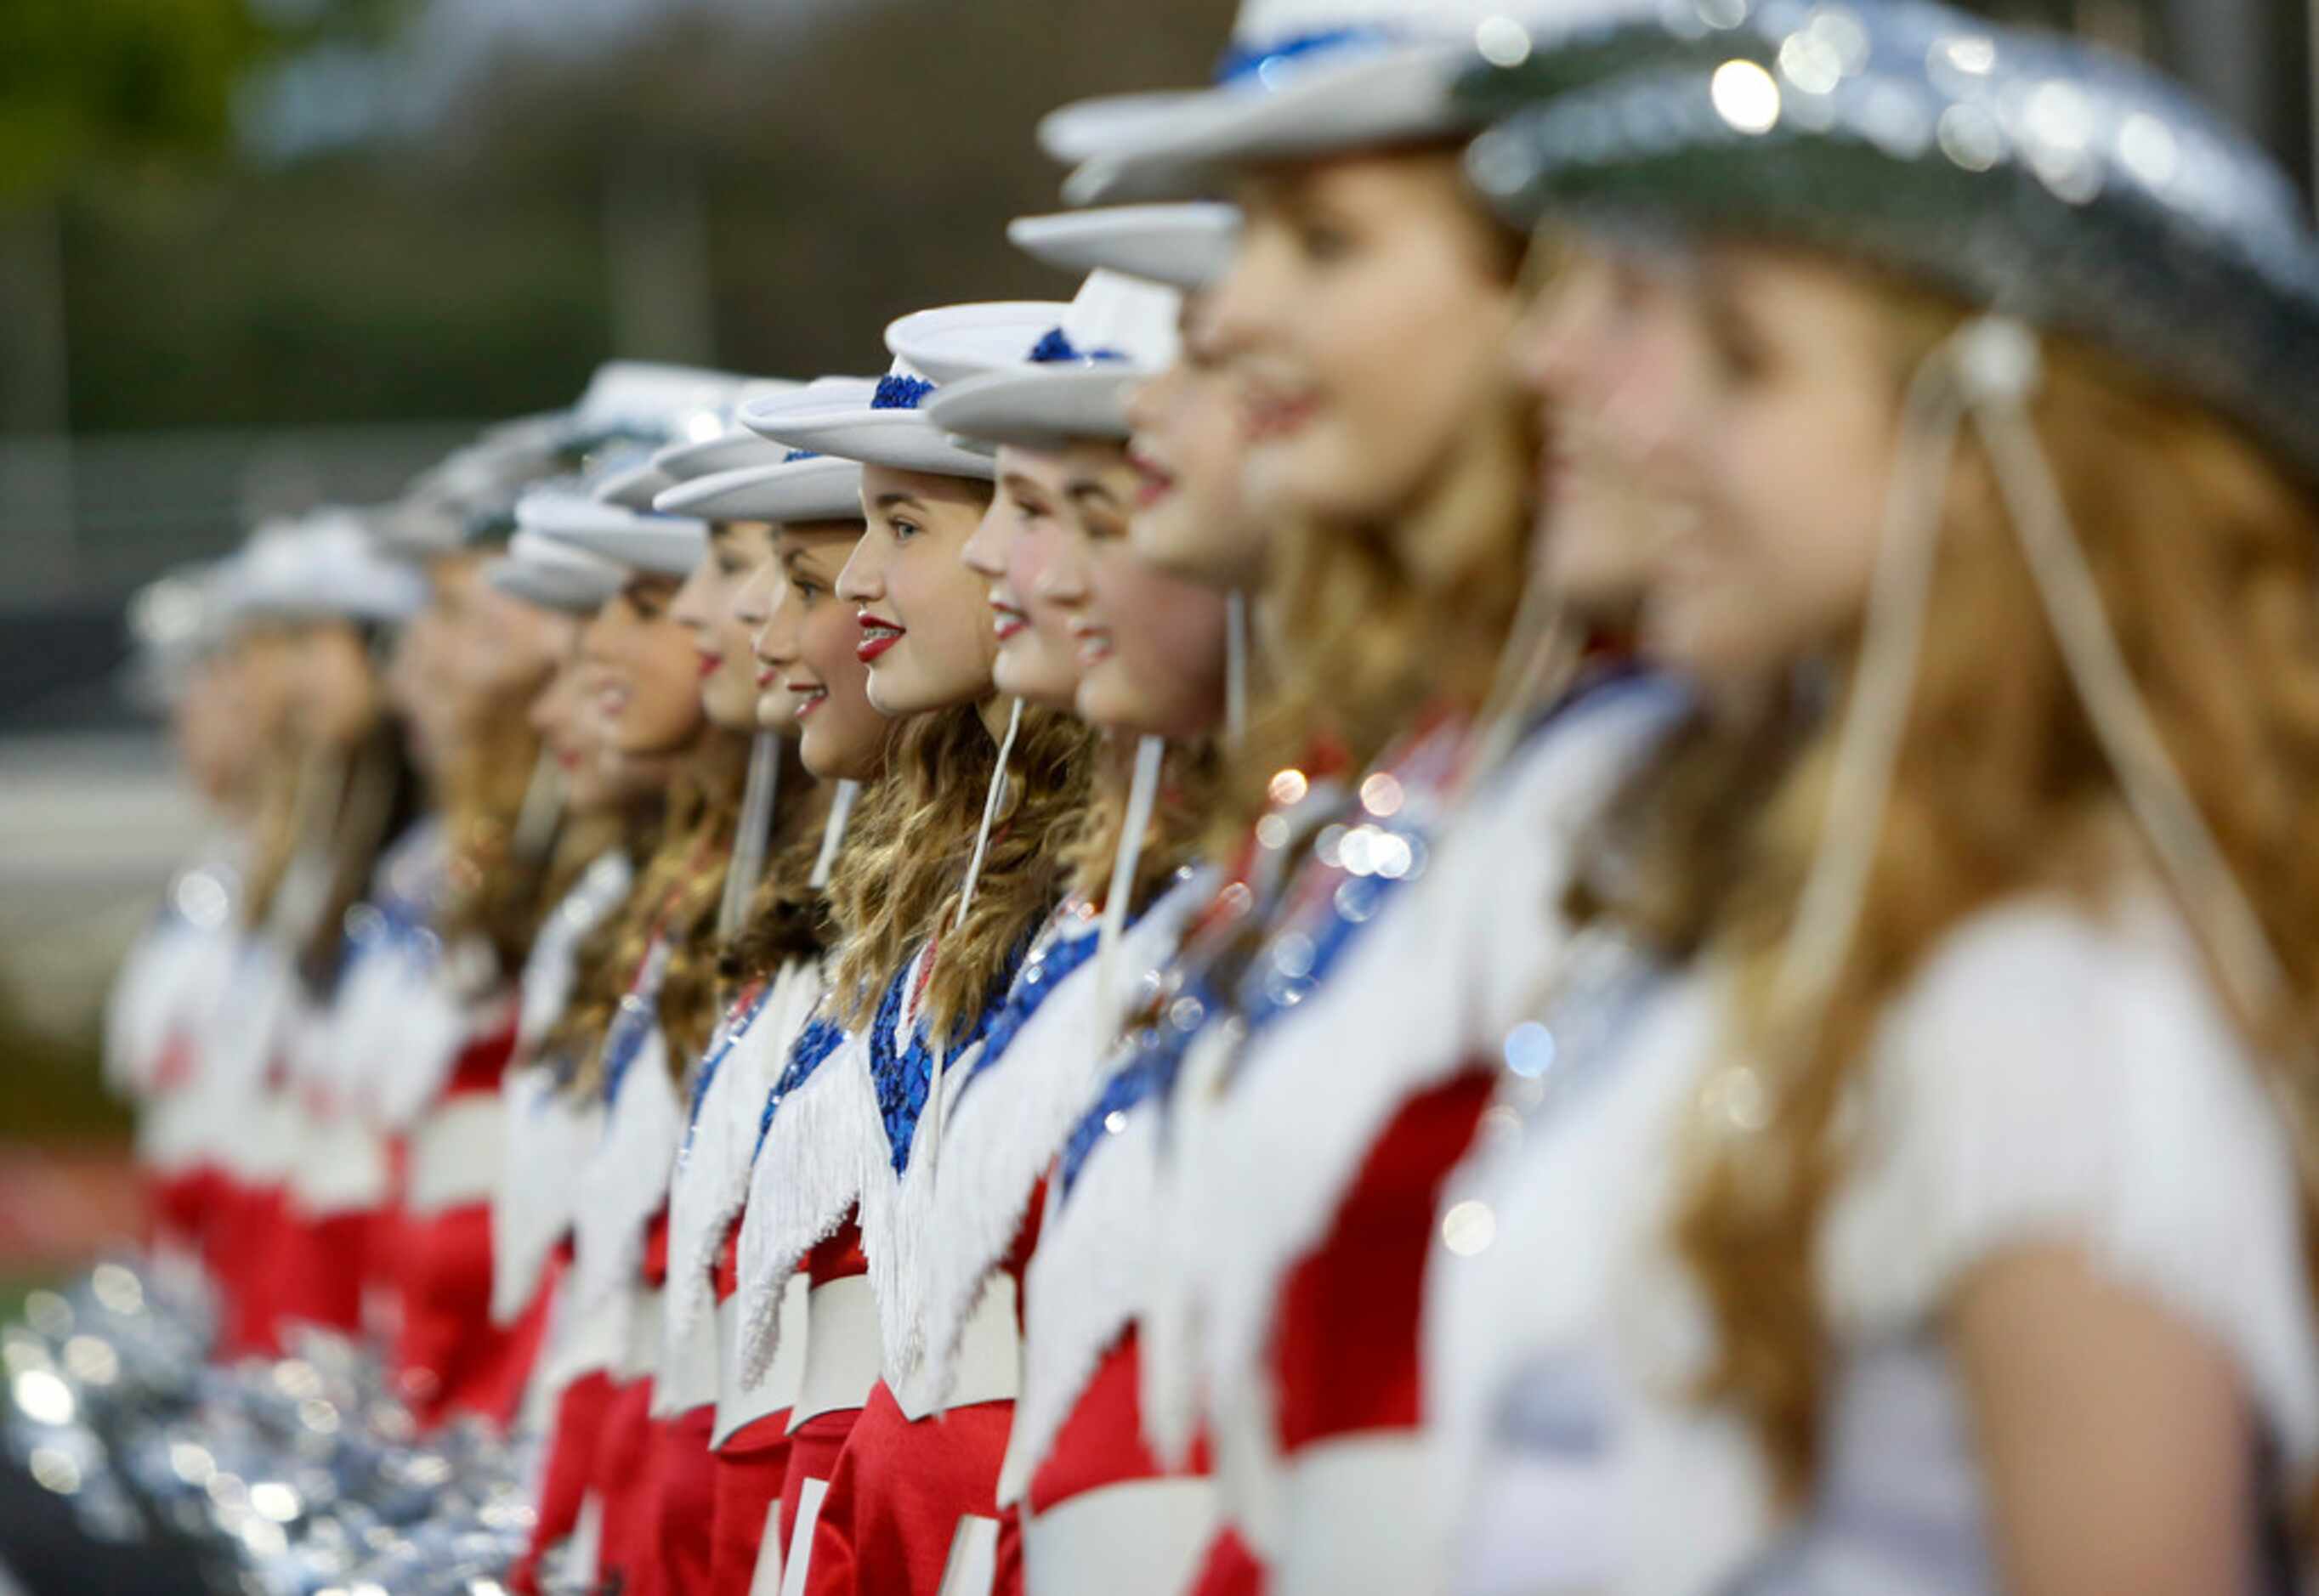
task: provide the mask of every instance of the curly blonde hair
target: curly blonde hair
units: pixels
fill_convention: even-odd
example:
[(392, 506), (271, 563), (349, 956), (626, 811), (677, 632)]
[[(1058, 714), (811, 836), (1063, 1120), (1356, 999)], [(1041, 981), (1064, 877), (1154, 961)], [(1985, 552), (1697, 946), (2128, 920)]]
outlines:
[[(1675, 734), (1608, 809), (1592, 856), (1616, 863), (1573, 891), (1575, 912), (1615, 917), (1674, 956), (1708, 955), (1737, 970), (1741, 1014), (1723, 1047), (1764, 1071), (1774, 1111), (1766, 1129), (1744, 1139), (1691, 1132), (1673, 1238), (1705, 1292), (1719, 1332), (1719, 1357), (1698, 1393), (1752, 1423), (1791, 1506), (1803, 1499), (1818, 1465), (1828, 1330), (1812, 1267), (1821, 1223), (1851, 1157), (1837, 1109), (1863, 1065), (1877, 1018), (1944, 938), (1974, 913), (2017, 894), (2057, 889), (2091, 904), (2142, 867), (2116, 776), (2071, 684), (1982, 452), (1968, 445), (1952, 477), (1910, 709), (1858, 924), (1809, 1044), (1784, 1047), (1768, 1012), (1770, 985), (1822, 831), (1840, 714), (1782, 706), (1742, 726), (1694, 722)], [(2086, 347), (2053, 339), (2033, 419), (2064, 492), (2115, 632), (2168, 750), (2289, 975), (2294, 1013), (2239, 1016), (2258, 1049), (2308, 1059), (2319, 1013), (2319, 503), (2234, 428)], [(1921, 290), (1885, 284), (1895, 390), (1967, 312)], [(2305, 1247), (2319, 1247), (2319, 1202), (2305, 1189)], [(2319, 1081), (2296, 1080), (2292, 1096), (2309, 1105)]]
[(1091, 777), (1091, 732), (1070, 716), (1026, 705), (973, 903), (962, 927), (952, 924), (997, 750), (976, 708), (964, 706), (914, 717), (901, 724), (891, 744), (885, 775), (864, 793), (828, 897), (841, 951), (831, 986), (839, 1015), (852, 1027), (864, 1026), (876, 1010), (883, 984), (930, 938), (941, 940), (924, 1007), (928, 1035), (947, 1036), (995, 998), (1010, 956), (1024, 944), (1060, 897), (1065, 877), (1064, 844), (1086, 807)]

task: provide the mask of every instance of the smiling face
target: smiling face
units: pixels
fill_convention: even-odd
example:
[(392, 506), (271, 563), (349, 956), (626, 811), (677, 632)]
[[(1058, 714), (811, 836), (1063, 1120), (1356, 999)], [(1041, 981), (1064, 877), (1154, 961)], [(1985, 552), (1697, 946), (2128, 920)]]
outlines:
[(870, 668), (869, 697), (889, 717), (978, 702), (992, 695), (997, 645), (983, 582), (962, 563), (960, 554), (988, 510), (992, 487), (979, 481), (865, 465), (862, 492), (867, 527), (839, 578), (837, 595), (858, 611), (857, 656)]
[[(1711, 696), (1757, 699), (1796, 663), (1836, 642), (1859, 620), (1866, 601), (1896, 441), (1897, 358), (1872, 292), (1852, 273), (1805, 257), (1736, 248), (1714, 251), (1695, 273), (1600, 297), (1594, 315), (1575, 314), (1534, 339), (1530, 365), (1555, 403), (1593, 417), (1597, 446), (1614, 454), (1626, 478), (1650, 482), (1657, 514), (1643, 574), (1642, 645), (1650, 656), (1692, 674)], [(1604, 334), (1602, 319), (1615, 312), (1625, 323), (1615, 338)]]
[(706, 724), (699, 690), (699, 662), (690, 637), (669, 613), (677, 585), (672, 578), (636, 574), (590, 621), (582, 633), (582, 654), (592, 670), (595, 707), (605, 721), (609, 745), (615, 753), (630, 756), (679, 752), (698, 739)]
[(892, 725), (869, 700), (869, 672), (857, 654), (862, 635), (853, 609), (835, 597), (835, 582), (864, 534), (859, 521), (785, 524), (775, 532), (775, 556), (784, 579), (753, 644), (763, 696), (778, 699), (799, 729), (800, 759), (808, 771), (823, 780), (869, 780), (880, 771)]
[(707, 717), (720, 727), (739, 731), (755, 730), (757, 699), (756, 664), (749, 646), (752, 627), (742, 624), (736, 609), (746, 588), (772, 561), (772, 528), (763, 522), (713, 522), (708, 551), (675, 594), (670, 613), (691, 636), (697, 659), (701, 699)]
[(1077, 690), (1078, 672), (1064, 606), (1085, 594), (1084, 545), (1067, 509), (1062, 454), (1007, 446), (999, 448), (997, 490), (979, 527), (961, 553), (967, 566), (986, 580), (997, 649), (993, 678), (999, 691), (1052, 708), (1069, 708)]
[(1501, 364), (1514, 311), (1511, 243), (1467, 197), (1452, 155), (1430, 150), (1350, 156), (1274, 168), (1250, 181), (1241, 198), (1247, 220), (1232, 269), (1213, 292), (1206, 334), (1236, 378), (1248, 441), (1248, 502), (1262, 519), (1307, 514), (1349, 521), (1389, 519), (1411, 502), (1448, 458), (1459, 428)]
[(612, 747), (609, 724), (597, 704), (601, 672), (583, 653), (578, 622), (570, 622), (570, 644), (528, 708), (528, 723), (564, 778), (565, 807), (573, 816), (608, 816), (664, 789), (673, 767), (668, 755), (622, 755)]
[(1161, 570), (1142, 556), (1131, 541), (1131, 509), (1140, 477), (1122, 446), (1091, 442), (1076, 446), (1062, 457), (1064, 500), (1087, 550), (1085, 579), (1069, 619), (1081, 675), (1074, 708), (1087, 720), (1119, 732), (1187, 739), (1205, 734), (1221, 720), (1223, 714), (1226, 599), (1222, 589)]
[(1161, 568), (1220, 587), (1252, 587), (1261, 581), (1267, 546), (1261, 523), (1249, 512), (1245, 496), (1246, 444), (1232, 381), (1206, 337), (1204, 297), (1187, 302), (1181, 350), (1177, 365), (1139, 386), (1129, 397), (1128, 416), (1132, 430), (1127, 455), (1137, 476), (1131, 536), (1140, 555)]

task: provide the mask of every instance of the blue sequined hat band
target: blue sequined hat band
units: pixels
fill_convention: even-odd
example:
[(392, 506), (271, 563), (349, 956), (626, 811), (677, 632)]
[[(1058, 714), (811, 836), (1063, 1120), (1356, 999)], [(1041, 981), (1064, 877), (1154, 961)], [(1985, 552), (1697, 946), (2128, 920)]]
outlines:
[(880, 379), (870, 406), (872, 410), (914, 410), (920, 408), (925, 399), (934, 391), (935, 384), (925, 379), (890, 373)]
[(1122, 351), (1106, 347), (1082, 351), (1073, 344), (1062, 328), (1059, 326), (1044, 334), (1028, 354), (1027, 361), (1036, 364), (1059, 364), (1089, 362), (1123, 362), (1129, 357)]
[(1214, 70), (1214, 80), (1217, 86), (1235, 86), (1253, 81), (1269, 88), (1275, 70), (1286, 64), (1357, 50), (1376, 49), (1393, 42), (1394, 33), (1377, 26), (1349, 26), (1342, 28), (1315, 31), (1263, 42), (1232, 46), (1222, 56)]

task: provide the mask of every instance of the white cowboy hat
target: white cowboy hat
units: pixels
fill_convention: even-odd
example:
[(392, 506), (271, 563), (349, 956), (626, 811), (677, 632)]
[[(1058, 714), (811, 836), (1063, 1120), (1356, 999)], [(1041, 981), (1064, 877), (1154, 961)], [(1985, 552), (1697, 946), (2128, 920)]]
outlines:
[(535, 486), (517, 500), (515, 515), (519, 533), (529, 532), (576, 547), (638, 573), (677, 577), (688, 575), (707, 552), (708, 533), (705, 520), (644, 512), (602, 501), (567, 481)]
[(581, 617), (591, 615), (620, 591), (629, 573), (627, 567), (576, 546), (533, 532), (519, 531), (509, 544), (506, 555), (488, 561), (482, 569), (484, 580), (499, 591), (544, 609)]
[(299, 519), (262, 524), (221, 575), (221, 604), (236, 619), (263, 618), (299, 619), (332, 618), (387, 624), (405, 620), (425, 602), (426, 584), (414, 569), (383, 551), (355, 511), (330, 507)]
[(1130, 432), (1124, 408), (1132, 388), (1175, 363), (1182, 295), (1172, 288), (1107, 270), (1090, 273), (1061, 320), (1007, 367), (971, 377), (942, 390), (928, 401), (928, 414), (935, 424), (953, 433), (994, 443), (1049, 446), (1075, 437), (1125, 437)]
[(1059, 301), (974, 302), (943, 306), (915, 312), (895, 320), (884, 331), (887, 349), (918, 376), (942, 385), (1015, 362), (1024, 347), (1059, 322), (1067, 306)]
[[(752, 379), (737, 391), (722, 418), (722, 430), (705, 439), (684, 438), (663, 446), (651, 457), (651, 464), (664, 480), (654, 494), (664, 492), (672, 486), (744, 468), (779, 463), (785, 451), (747, 428), (738, 419), (739, 410), (748, 403), (804, 390), (807, 384), (787, 380)], [(638, 503), (636, 508), (651, 508), (649, 504)]]
[(1448, 136), (1474, 124), (1476, 113), (1459, 105), (1451, 89), (1460, 70), (1477, 56), (1498, 61), (1527, 55), (1534, 31), (1559, 28), (1562, 12), (1604, 12), (1607, 0), (1245, 0), (1212, 86), (1205, 89), (1109, 97), (1068, 104), (1041, 122), (1040, 141), (1051, 156), (1078, 168), (1066, 186), (1066, 198), (1079, 205), (1132, 194), (1190, 194), (1218, 167), (1414, 142)]
[(898, 357), (888, 374), (846, 393), (785, 395), (744, 408), (741, 419), (755, 432), (789, 447), (863, 464), (983, 480), (993, 479), (996, 466), (988, 455), (961, 446), (932, 421), (921, 407), (938, 386)]
[(1018, 218), (1008, 223), (1007, 237), (1016, 247), (1045, 264), (1078, 273), (1108, 270), (1188, 291), (1206, 286), (1224, 275), (1236, 248), (1242, 217), (1238, 206), (1214, 202), (1179, 203), (1114, 206)]

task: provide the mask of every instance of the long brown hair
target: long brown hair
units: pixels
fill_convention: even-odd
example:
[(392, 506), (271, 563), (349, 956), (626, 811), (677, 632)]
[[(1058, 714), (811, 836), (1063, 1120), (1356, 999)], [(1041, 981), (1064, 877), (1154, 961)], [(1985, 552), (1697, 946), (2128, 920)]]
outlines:
[(517, 844), (518, 821), (538, 768), (539, 743), (524, 717), (521, 699), (483, 722), (474, 738), (449, 753), (438, 782), (447, 850), (447, 893), (436, 926), (447, 943), (476, 939), (492, 950), (497, 972), (510, 978), (519, 969), (553, 900), (550, 877), (555, 854), (544, 846), (528, 857)]
[(1455, 447), (1415, 510), (1391, 525), (1343, 525), (1313, 520), (1283, 526), (1274, 538), (1271, 570), (1256, 611), (1261, 663), (1244, 744), (1228, 761), (1210, 839), (1211, 852), (1226, 858), (1266, 807), (1268, 785), (1277, 771), (1303, 764), (1320, 749), (1356, 772), (1370, 763), (1430, 705), (1477, 712), (1491, 693), (1522, 593), (1534, 518), (1535, 407), (1508, 387), (1480, 395)]
[(569, 1087), (582, 1096), (602, 1088), (601, 1045), (629, 982), (657, 936), (667, 941), (670, 951), (656, 1005), (672, 1073), (681, 1078), (706, 1048), (716, 1022), (721, 986), (714, 924), (735, 840), (747, 753), (746, 738), (711, 726), (673, 786), (658, 843), (628, 896), (583, 955), (582, 977), (555, 1038), (585, 1047)]
[(831, 985), (838, 1014), (858, 1028), (874, 1014), (884, 983), (931, 937), (941, 939), (923, 1010), (929, 1036), (944, 1037), (994, 998), (1009, 955), (1024, 945), (1060, 897), (1064, 879), (1063, 843), (1080, 820), (1091, 780), (1090, 732), (1069, 715), (1026, 706), (975, 897), (963, 926), (954, 926), (958, 898), (997, 759), (997, 747), (974, 706), (918, 715), (902, 723), (891, 743), (885, 776), (865, 792), (828, 896), (842, 949)]
[(829, 943), (827, 893), (810, 885), (833, 800), (835, 784), (816, 781), (799, 762), (793, 742), (783, 745), (781, 790), (763, 878), (753, 889), (741, 928), (719, 953), (720, 975), (730, 988), (769, 978), (790, 960), (816, 958)]
[[(1724, 1047), (1764, 1073), (1772, 1117), (1753, 1137), (1691, 1131), (1673, 1237), (1707, 1295), (1719, 1331), (1719, 1356), (1699, 1393), (1751, 1421), (1791, 1504), (1806, 1492), (1817, 1468), (1827, 1329), (1812, 1268), (1819, 1226), (1850, 1157), (1836, 1109), (1863, 1068), (1877, 1019), (1942, 940), (1975, 912), (2023, 892), (2060, 890), (2091, 905), (2128, 877), (2150, 875), (2115, 779), (2063, 665), (1982, 452), (1968, 445), (1953, 472), (1923, 643), (1890, 801), (1876, 836), (1865, 906), (1809, 1045), (1782, 1049), (1768, 1012), (1770, 980), (1821, 833), (1849, 655), (1834, 711), (1782, 704), (1743, 726), (1696, 721), (1672, 738), (1608, 811), (1593, 857), (1624, 863), (1574, 892), (1574, 909), (1617, 917), (1671, 953), (1709, 955), (1736, 971), (1741, 1009)], [(2258, 1049), (2309, 1051), (2319, 1014), (2319, 504), (2233, 428), (2085, 347), (2053, 340), (2033, 416), (2098, 583), (2108, 618), (2170, 753), (2288, 973), (2295, 1013), (2239, 1016)], [(1887, 285), (1895, 389), (1965, 312), (1917, 290)], [(2319, 1207), (2305, 1189), (2305, 1246), (2319, 1244)]]

